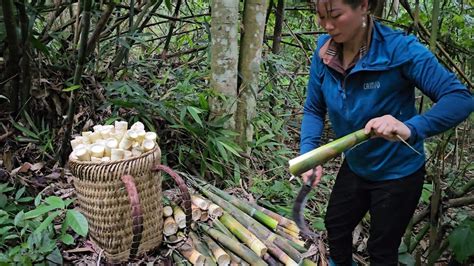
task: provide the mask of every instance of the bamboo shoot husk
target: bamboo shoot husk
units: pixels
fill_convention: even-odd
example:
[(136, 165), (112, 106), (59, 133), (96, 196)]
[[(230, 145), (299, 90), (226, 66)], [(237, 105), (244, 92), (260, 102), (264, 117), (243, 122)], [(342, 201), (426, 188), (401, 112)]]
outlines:
[(206, 257), (206, 265), (212, 266), (216, 266), (216, 262), (214, 260), (212, 256), (212, 254), (207, 245), (203, 243), (197, 235), (192, 231), (189, 232), (189, 237), (190, 237), (193, 243), (196, 250)]
[(230, 263), (230, 257), (214, 240), (210, 237), (206, 235), (201, 236), (203, 239), (207, 244), (211, 251), (219, 266), (229, 265)]
[(363, 129), (357, 131), (335, 140), (331, 142), (304, 154), (297, 157), (293, 159), (289, 160), (289, 170), (292, 175), (298, 176), (315, 167), (323, 164), (348, 149), (370, 138), (370, 134), (365, 133)]
[(193, 204), (197, 206), (201, 209), (204, 210), (208, 210), (208, 208), (210, 204), (210, 202), (197, 195), (191, 195), (191, 200)]
[(248, 230), (234, 218), (227, 213), (224, 213), (219, 219), (236, 237), (244, 243), (260, 257), (262, 257), (268, 250), (264, 243), (263, 243), (253, 234)]
[[(295, 248), (290, 245), (288, 241), (270, 231), (269, 229), (246, 214), (235, 206), (216, 195), (209, 191), (209, 190), (202, 187), (199, 187), (202, 193), (208, 198), (220, 206), (254, 234), (262, 241), (266, 244), (269, 249), (270, 253), (273, 252), (269, 245), (273, 243), (291, 258), (295, 262), (300, 262), (302, 259), (302, 255)], [(280, 259), (282, 254), (271, 254)], [(289, 262), (287, 261), (279, 260), (286, 264)]]
[(257, 254), (243, 244), (236, 241), (228, 237), (222, 233), (204, 224), (200, 223), (199, 225), (201, 229), (207, 233), (219, 243), (230, 250), (235, 253), (247, 262), (257, 266), (262, 265), (267, 265), (267, 263), (260, 258)]
[(299, 236), (295, 236), (293, 231), (287, 229), (283, 227), (278, 227), (276, 231), (276, 233), (284, 238), (294, 242), (295, 243), (303, 247), (304, 247), (305, 242), (303, 240), (299, 239)]
[(176, 205), (174, 206), (173, 207), (173, 215), (174, 219), (178, 225), (179, 228), (182, 229), (186, 228), (186, 216), (182, 208), (177, 205)]
[(168, 217), (173, 215), (173, 208), (170, 206), (164, 206), (163, 209), (163, 215), (164, 217)]
[(192, 250), (179, 250), (179, 251), (192, 265), (199, 266), (204, 266), (206, 261), (206, 257), (200, 253), (195, 249), (190, 249)]
[(173, 265), (180, 266), (184, 266), (191, 265), (185, 258), (181, 257), (181, 256), (178, 252), (174, 252), (172, 253), (173, 261)]
[(260, 206), (256, 204), (251, 203), (252, 206), (258, 210), (266, 214), (276, 220), (277, 220), (279, 225), (298, 234), (300, 233), (300, 230), (294, 221), (280, 215), (272, 211)]
[(170, 236), (176, 234), (178, 231), (178, 225), (174, 219), (172, 218), (174, 217), (168, 216), (164, 221), (163, 230), (163, 234), (166, 236)]
[(211, 188), (213, 192), (223, 199), (231, 203), (248, 215), (249, 215), (255, 219), (273, 230), (275, 230), (278, 224), (276, 220), (262, 212), (256, 209), (248, 203), (245, 202), (241, 199), (239, 199), (213, 186), (208, 183), (208, 188)]
[(227, 236), (237, 241), (239, 240), (229, 231), (229, 229), (217, 219), (216, 219), (212, 221), (212, 225), (213, 227), (221, 232)]

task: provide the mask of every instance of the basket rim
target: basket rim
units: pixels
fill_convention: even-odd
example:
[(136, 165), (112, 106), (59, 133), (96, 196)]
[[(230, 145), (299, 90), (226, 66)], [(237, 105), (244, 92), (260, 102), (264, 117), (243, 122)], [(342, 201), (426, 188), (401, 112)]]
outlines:
[(114, 161), (104, 162), (81, 161), (77, 160), (70, 159), (68, 163), (72, 163), (82, 165), (88, 165), (101, 166), (112, 165), (121, 163), (129, 161), (143, 158), (153, 153), (160, 148), (159, 147), (157, 144), (153, 149), (142, 154), (138, 156), (129, 158), (127, 159), (122, 159)]

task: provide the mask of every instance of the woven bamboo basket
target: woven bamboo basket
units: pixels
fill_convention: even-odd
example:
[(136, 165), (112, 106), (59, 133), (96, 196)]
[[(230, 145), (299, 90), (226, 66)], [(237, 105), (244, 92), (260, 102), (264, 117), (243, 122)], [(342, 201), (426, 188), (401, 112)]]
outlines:
[[(91, 239), (104, 253), (108, 261), (112, 263), (124, 262), (159, 246), (162, 240), (162, 230), (163, 226), (161, 176), (158, 170), (167, 170), (172, 172), (169, 168), (159, 165), (161, 158), (161, 151), (157, 146), (156, 148), (138, 157), (105, 163), (98, 163), (70, 160), (69, 166), (74, 176), (74, 181), (80, 210), (87, 218), (89, 225), (89, 234)], [(183, 181), (175, 173), (171, 173), (181, 189), (184, 205), (188, 205), (189, 194)]]

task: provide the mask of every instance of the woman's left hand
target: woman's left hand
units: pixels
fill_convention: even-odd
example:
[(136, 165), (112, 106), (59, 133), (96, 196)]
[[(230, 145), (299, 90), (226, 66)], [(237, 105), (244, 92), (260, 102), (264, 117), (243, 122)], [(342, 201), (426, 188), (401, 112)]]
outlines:
[(372, 119), (365, 125), (365, 133), (367, 134), (371, 132), (376, 136), (381, 137), (387, 140), (392, 141), (400, 141), (399, 136), (404, 140), (406, 140), (410, 137), (411, 133), (410, 129), (402, 122), (390, 115), (386, 115)]

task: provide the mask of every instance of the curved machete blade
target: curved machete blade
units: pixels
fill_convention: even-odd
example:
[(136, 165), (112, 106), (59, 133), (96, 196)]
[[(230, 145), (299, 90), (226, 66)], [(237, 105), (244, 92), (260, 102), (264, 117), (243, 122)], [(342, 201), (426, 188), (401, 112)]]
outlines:
[(306, 205), (308, 195), (312, 188), (312, 184), (316, 178), (315, 171), (311, 176), (306, 184), (304, 184), (298, 194), (293, 207), (293, 218), (295, 222), (300, 229), (302, 234), (306, 237), (314, 241), (319, 238), (319, 235), (310, 230), (307, 225), (304, 219), (304, 214), (303, 212)]

